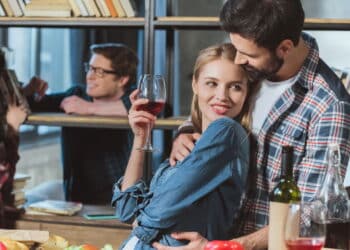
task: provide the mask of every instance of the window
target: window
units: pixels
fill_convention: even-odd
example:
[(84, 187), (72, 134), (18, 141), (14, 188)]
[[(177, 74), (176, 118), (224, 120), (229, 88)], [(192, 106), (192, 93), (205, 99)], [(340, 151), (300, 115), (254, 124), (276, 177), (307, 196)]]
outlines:
[[(10, 28), (8, 31), (8, 47), (14, 50), (14, 59), (12, 67), (16, 72), (18, 79), (25, 84), (28, 83), (32, 76), (36, 75), (47, 81), (49, 85), (48, 93), (53, 92), (61, 91), (69, 87), (71, 83), (70, 46), (70, 33), (69, 29), (37, 28)], [(21, 132), (28, 132), (30, 131), (37, 135), (46, 134), (52, 132), (57, 132), (60, 128), (44, 126), (32, 126), (26, 125), (21, 127)]]

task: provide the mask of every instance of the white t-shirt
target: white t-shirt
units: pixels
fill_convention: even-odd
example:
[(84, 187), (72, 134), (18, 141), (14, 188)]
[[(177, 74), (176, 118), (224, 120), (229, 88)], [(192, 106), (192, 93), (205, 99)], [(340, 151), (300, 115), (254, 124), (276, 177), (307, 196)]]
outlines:
[(298, 74), (293, 77), (283, 81), (278, 82), (274, 82), (267, 80), (262, 81), (261, 87), (257, 95), (254, 109), (252, 115), (252, 131), (254, 135), (257, 135), (262, 127), (265, 120), (269, 112), (280, 97), (284, 91), (294, 84), (298, 78), (299, 74)]

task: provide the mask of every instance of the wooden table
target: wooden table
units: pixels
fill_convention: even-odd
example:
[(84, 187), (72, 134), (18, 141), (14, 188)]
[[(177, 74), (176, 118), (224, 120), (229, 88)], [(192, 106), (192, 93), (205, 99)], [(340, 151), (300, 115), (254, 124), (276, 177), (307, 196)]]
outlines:
[(16, 229), (22, 229), (45, 230), (53, 234), (59, 235), (65, 238), (73, 245), (79, 245), (85, 243), (89, 243), (101, 248), (106, 243), (112, 244), (114, 248), (117, 248), (128, 236), (131, 230), (131, 226), (120, 222), (114, 219), (110, 220), (89, 220), (84, 218), (82, 214), (89, 213), (109, 214), (113, 213), (113, 208), (109, 207), (85, 205), (79, 214), (72, 216), (41, 215), (34, 215), (24, 214), (16, 221), (15, 225)]

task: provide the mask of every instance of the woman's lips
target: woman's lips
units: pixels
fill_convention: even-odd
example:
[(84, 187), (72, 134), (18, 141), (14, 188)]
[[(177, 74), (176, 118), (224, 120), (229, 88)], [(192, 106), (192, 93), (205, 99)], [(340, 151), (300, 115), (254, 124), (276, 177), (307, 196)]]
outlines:
[(222, 115), (226, 114), (229, 109), (229, 107), (225, 105), (212, 105), (212, 108), (215, 113), (219, 115)]

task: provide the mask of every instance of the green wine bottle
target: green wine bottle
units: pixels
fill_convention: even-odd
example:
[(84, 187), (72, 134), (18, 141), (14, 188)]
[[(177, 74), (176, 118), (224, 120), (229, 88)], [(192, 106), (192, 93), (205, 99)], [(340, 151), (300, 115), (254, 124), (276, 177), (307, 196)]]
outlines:
[(268, 250), (282, 250), (287, 249), (285, 244), (284, 237), (284, 228), (290, 202), (291, 203), (299, 203), (301, 199), (301, 194), (299, 189), (293, 178), (293, 147), (289, 146), (282, 146), (281, 167), (281, 178), (279, 182), (270, 194), (269, 222), (269, 233)]
[(301, 198), (301, 194), (299, 189), (293, 178), (293, 147), (289, 146), (283, 146), (282, 150), (281, 171), (281, 179), (280, 181), (270, 194), (270, 201), (273, 202), (289, 203), (294, 202), (300, 202)]

